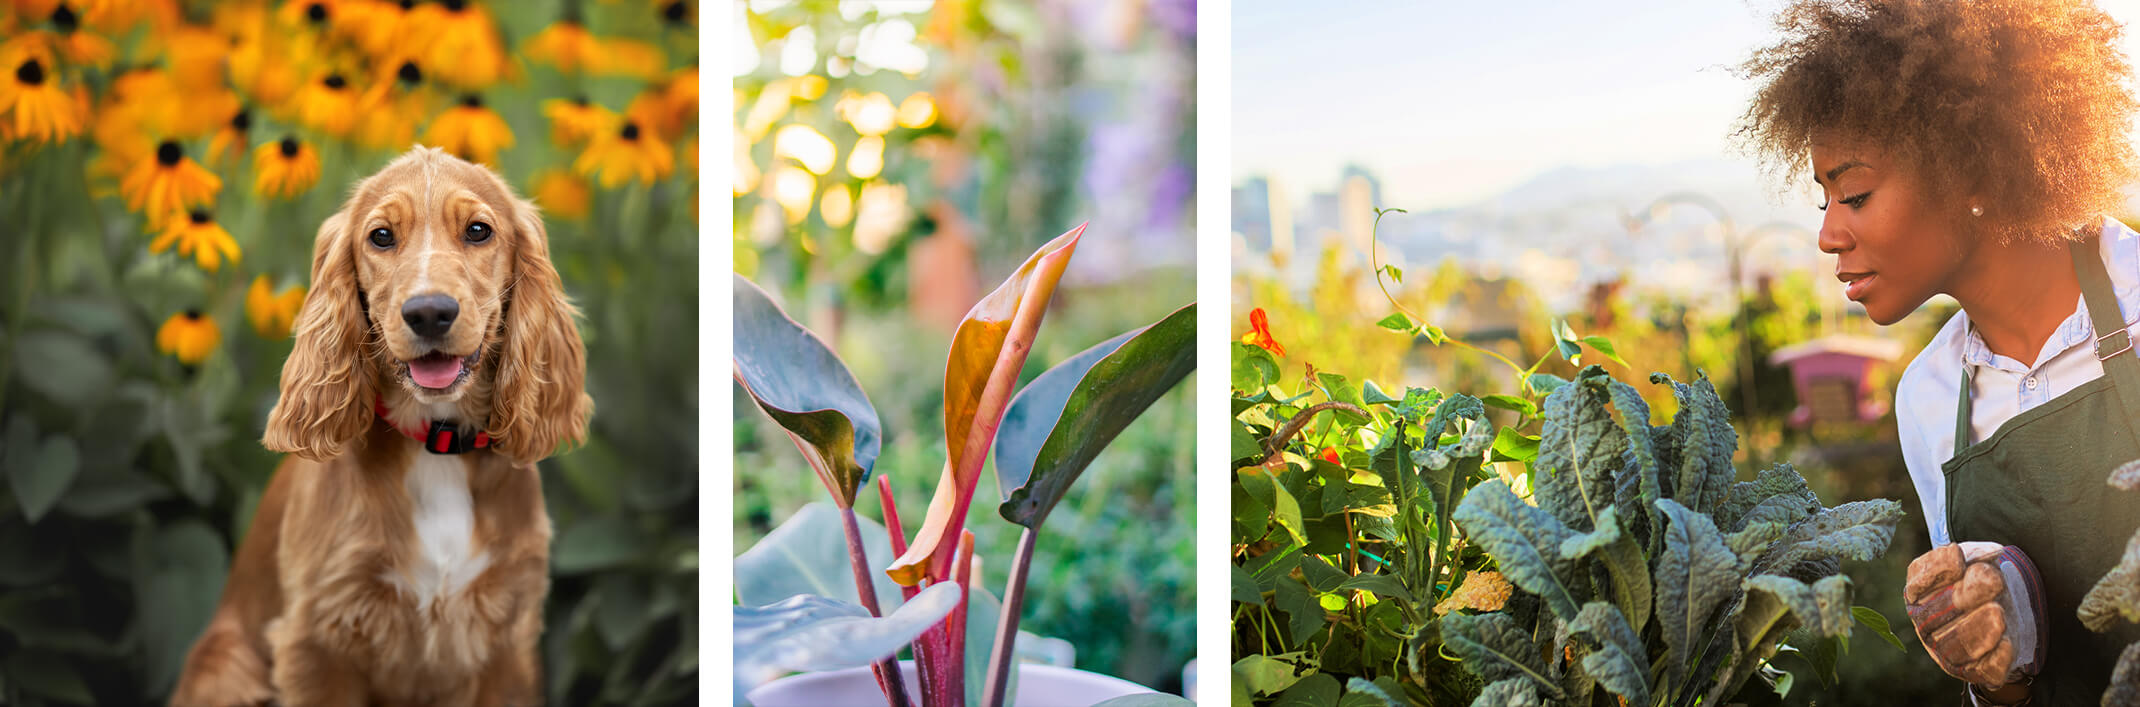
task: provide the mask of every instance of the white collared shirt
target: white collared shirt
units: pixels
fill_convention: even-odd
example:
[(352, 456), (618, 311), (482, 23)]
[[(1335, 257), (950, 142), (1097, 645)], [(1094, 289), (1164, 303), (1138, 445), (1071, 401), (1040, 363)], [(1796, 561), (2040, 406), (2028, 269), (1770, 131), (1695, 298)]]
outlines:
[[(1959, 389), (1964, 365), (1973, 368), (1972, 442), (1987, 440), (2004, 422), (2104, 374), (2102, 363), (2094, 355), (2095, 336), (2083, 294), (2070, 314), (2046, 341), (2032, 364), (1992, 353), (1970, 325), (1966, 310), (1953, 316), (1905, 369), (1895, 395), (1900, 445), (1906, 465), (1921, 501), (1932, 544), (1936, 546), (1957, 540), (1948, 536), (1943, 463), (1953, 455)], [(2135, 314), (2140, 312), (2140, 235), (2116, 220), (2105, 218), (2099, 245), (2127, 331), (2134, 332)]]

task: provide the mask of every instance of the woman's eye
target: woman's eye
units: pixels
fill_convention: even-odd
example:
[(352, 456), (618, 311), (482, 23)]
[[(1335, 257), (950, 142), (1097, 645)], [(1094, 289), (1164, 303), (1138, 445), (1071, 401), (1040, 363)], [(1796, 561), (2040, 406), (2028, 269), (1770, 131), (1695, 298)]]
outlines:
[(464, 238), (471, 243), (479, 243), (488, 240), (495, 230), (488, 224), (481, 222), (473, 222), (467, 227)]
[(395, 242), (393, 233), (389, 228), (374, 228), (369, 234), (369, 239), (371, 243), (378, 247), (385, 248), (392, 247)]
[(1839, 201), (1855, 209), (1862, 208), (1870, 194), (1870, 191), (1853, 196), (1844, 198)]

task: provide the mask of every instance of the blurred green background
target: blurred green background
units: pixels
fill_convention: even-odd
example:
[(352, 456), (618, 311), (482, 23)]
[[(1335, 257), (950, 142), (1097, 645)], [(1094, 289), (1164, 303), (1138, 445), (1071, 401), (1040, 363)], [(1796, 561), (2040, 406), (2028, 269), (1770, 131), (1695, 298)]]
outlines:
[[(943, 467), (942, 378), (951, 329), (971, 306), (1044, 242), (1086, 220), (1091, 222), (1039, 334), (1020, 382), (1110, 336), (1153, 322), (1194, 299), (1194, 2), (1103, 3), (948, 0), (934, 3), (749, 2), (736, 5), (735, 269), (777, 297), (786, 312), (827, 341), (853, 371), (884, 421), (884, 450), (874, 472), (890, 475), (908, 532), (918, 527)], [(1095, 461), (1039, 534), (1020, 630), (1074, 643), (1076, 666), (1179, 692), (1181, 668), (1194, 654), (1193, 381), (1156, 402)], [(828, 495), (787, 437), (736, 387), (735, 549), (744, 552), (806, 503)], [(1019, 533), (993, 511), (1000, 497), (991, 468), (980, 485), (969, 520), (986, 588), (1001, 595)], [(876, 493), (865, 491), (857, 512), (882, 520)]]
[[(284, 331), (261, 334), (248, 323), (247, 284), (262, 275), (281, 288), (306, 282), (314, 233), (353, 183), (407, 148), (370, 147), (303, 116), (301, 91), (284, 94), (240, 70), (249, 55), (311, 84), (341, 72), (351, 91), (395, 91), (419, 141), (467, 94), (476, 94), (515, 137), (491, 164), (520, 193), (543, 206), (553, 259), (578, 306), (588, 357), (586, 388), (597, 403), (587, 445), (539, 465), (556, 537), (542, 649), (549, 700), (558, 704), (679, 704), (697, 701), (696, 178), (697, 7), (689, 3), (608, 2), (418, 3), (409, 11), (451, 15), (437, 28), (398, 25), (398, 32), (461, 32), (503, 52), (504, 72), (493, 80), (467, 79), (438, 58), (373, 52), (354, 37), (359, 13), (402, 13), (396, 3), (342, 1), (310, 20), (305, 2), (149, 2), (66, 8), (79, 25), (62, 22), (57, 2), (17, 2), (0, 11), (0, 59), (20, 61), (31, 42), (107, 41), (114, 52), (103, 60), (63, 48), (47, 56), (47, 79), (83, 96), (73, 135), (0, 142), (0, 376), (0, 660), (0, 704), (137, 704), (161, 701), (219, 597), (231, 553), (278, 458), (257, 442), (291, 343)], [(169, 140), (222, 179), (209, 210), (243, 254), (212, 272), (173, 252), (150, 253), (153, 229), (121, 199), (118, 174), (137, 166), (141, 147)], [(596, 123), (616, 133), (620, 116), (641, 124), (644, 149), (670, 158), (662, 177), (603, 188), (574, 164), (590, 149), (584, 140), (555, 139), (542, 102), (579, 96), (608, 114)], [(292, 201), (256, 193), (253, 149), (289, 135), (321, 153), (321, 176)], [(183, 362), (156, 345), (158, 328), (185, 310), (197, 310), (219, 329), (204, 357)], [(633, 53), (638, 63), (562, 66), (561, 53), (528, 50), (545, 31), (583, 29), (601, 42), (583, 60)], [(136, 80), (182, 87), (161, 110), (140, 94), (118, 95)], [(238, 108), (248, 112), (250, 129), (235, 135), (235, 159), (212, 161)], [(420, 83), (396, 79), (403, 60), (421, 67)], [(205, 61), (187, 42), (206, 38)]]

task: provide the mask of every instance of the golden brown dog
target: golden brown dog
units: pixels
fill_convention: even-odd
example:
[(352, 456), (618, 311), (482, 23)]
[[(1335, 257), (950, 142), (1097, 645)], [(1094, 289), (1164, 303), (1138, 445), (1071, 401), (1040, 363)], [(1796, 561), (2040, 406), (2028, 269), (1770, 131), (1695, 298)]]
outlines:
[(536, 210), (490, 171), (434, 149), (417, 148), (358, 185), (343, 207), (322, 224), (315, 243), (311, 291), (296, 321), (294, 349), (282, 371), (280, 400), (269, 415), (263, 445), (292, 455), (277, 469), (234, 560), (218, 609), (187, 659), (172, 705), (335, 704), (494, 705), (539, 703), (538, 655), (551, 533), (534, 464), (564, 443), (582, 441), (593, 404), (583, 391), (584, 351)]

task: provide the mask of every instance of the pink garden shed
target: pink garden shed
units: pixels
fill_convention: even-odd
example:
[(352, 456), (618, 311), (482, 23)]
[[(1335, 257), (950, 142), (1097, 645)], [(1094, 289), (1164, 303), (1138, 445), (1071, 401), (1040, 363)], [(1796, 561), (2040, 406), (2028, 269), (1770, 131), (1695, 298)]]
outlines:
[(1902, 354), (1903, 344), (1898, 341), (1871, 337), (1838, 335), (1819, 338), (1776, 350), (1770, 356), (1770, 364), (1789, 367), (1799, 403), (1787, 418), (1790, 427), (1803, 429), (1816, 422), (1844, 422), (1865, 423), (1877, 420), (1887, 412), (1888, 405), (1873, 398), (1868, 372), (1874, 363), (1896, 360)]

